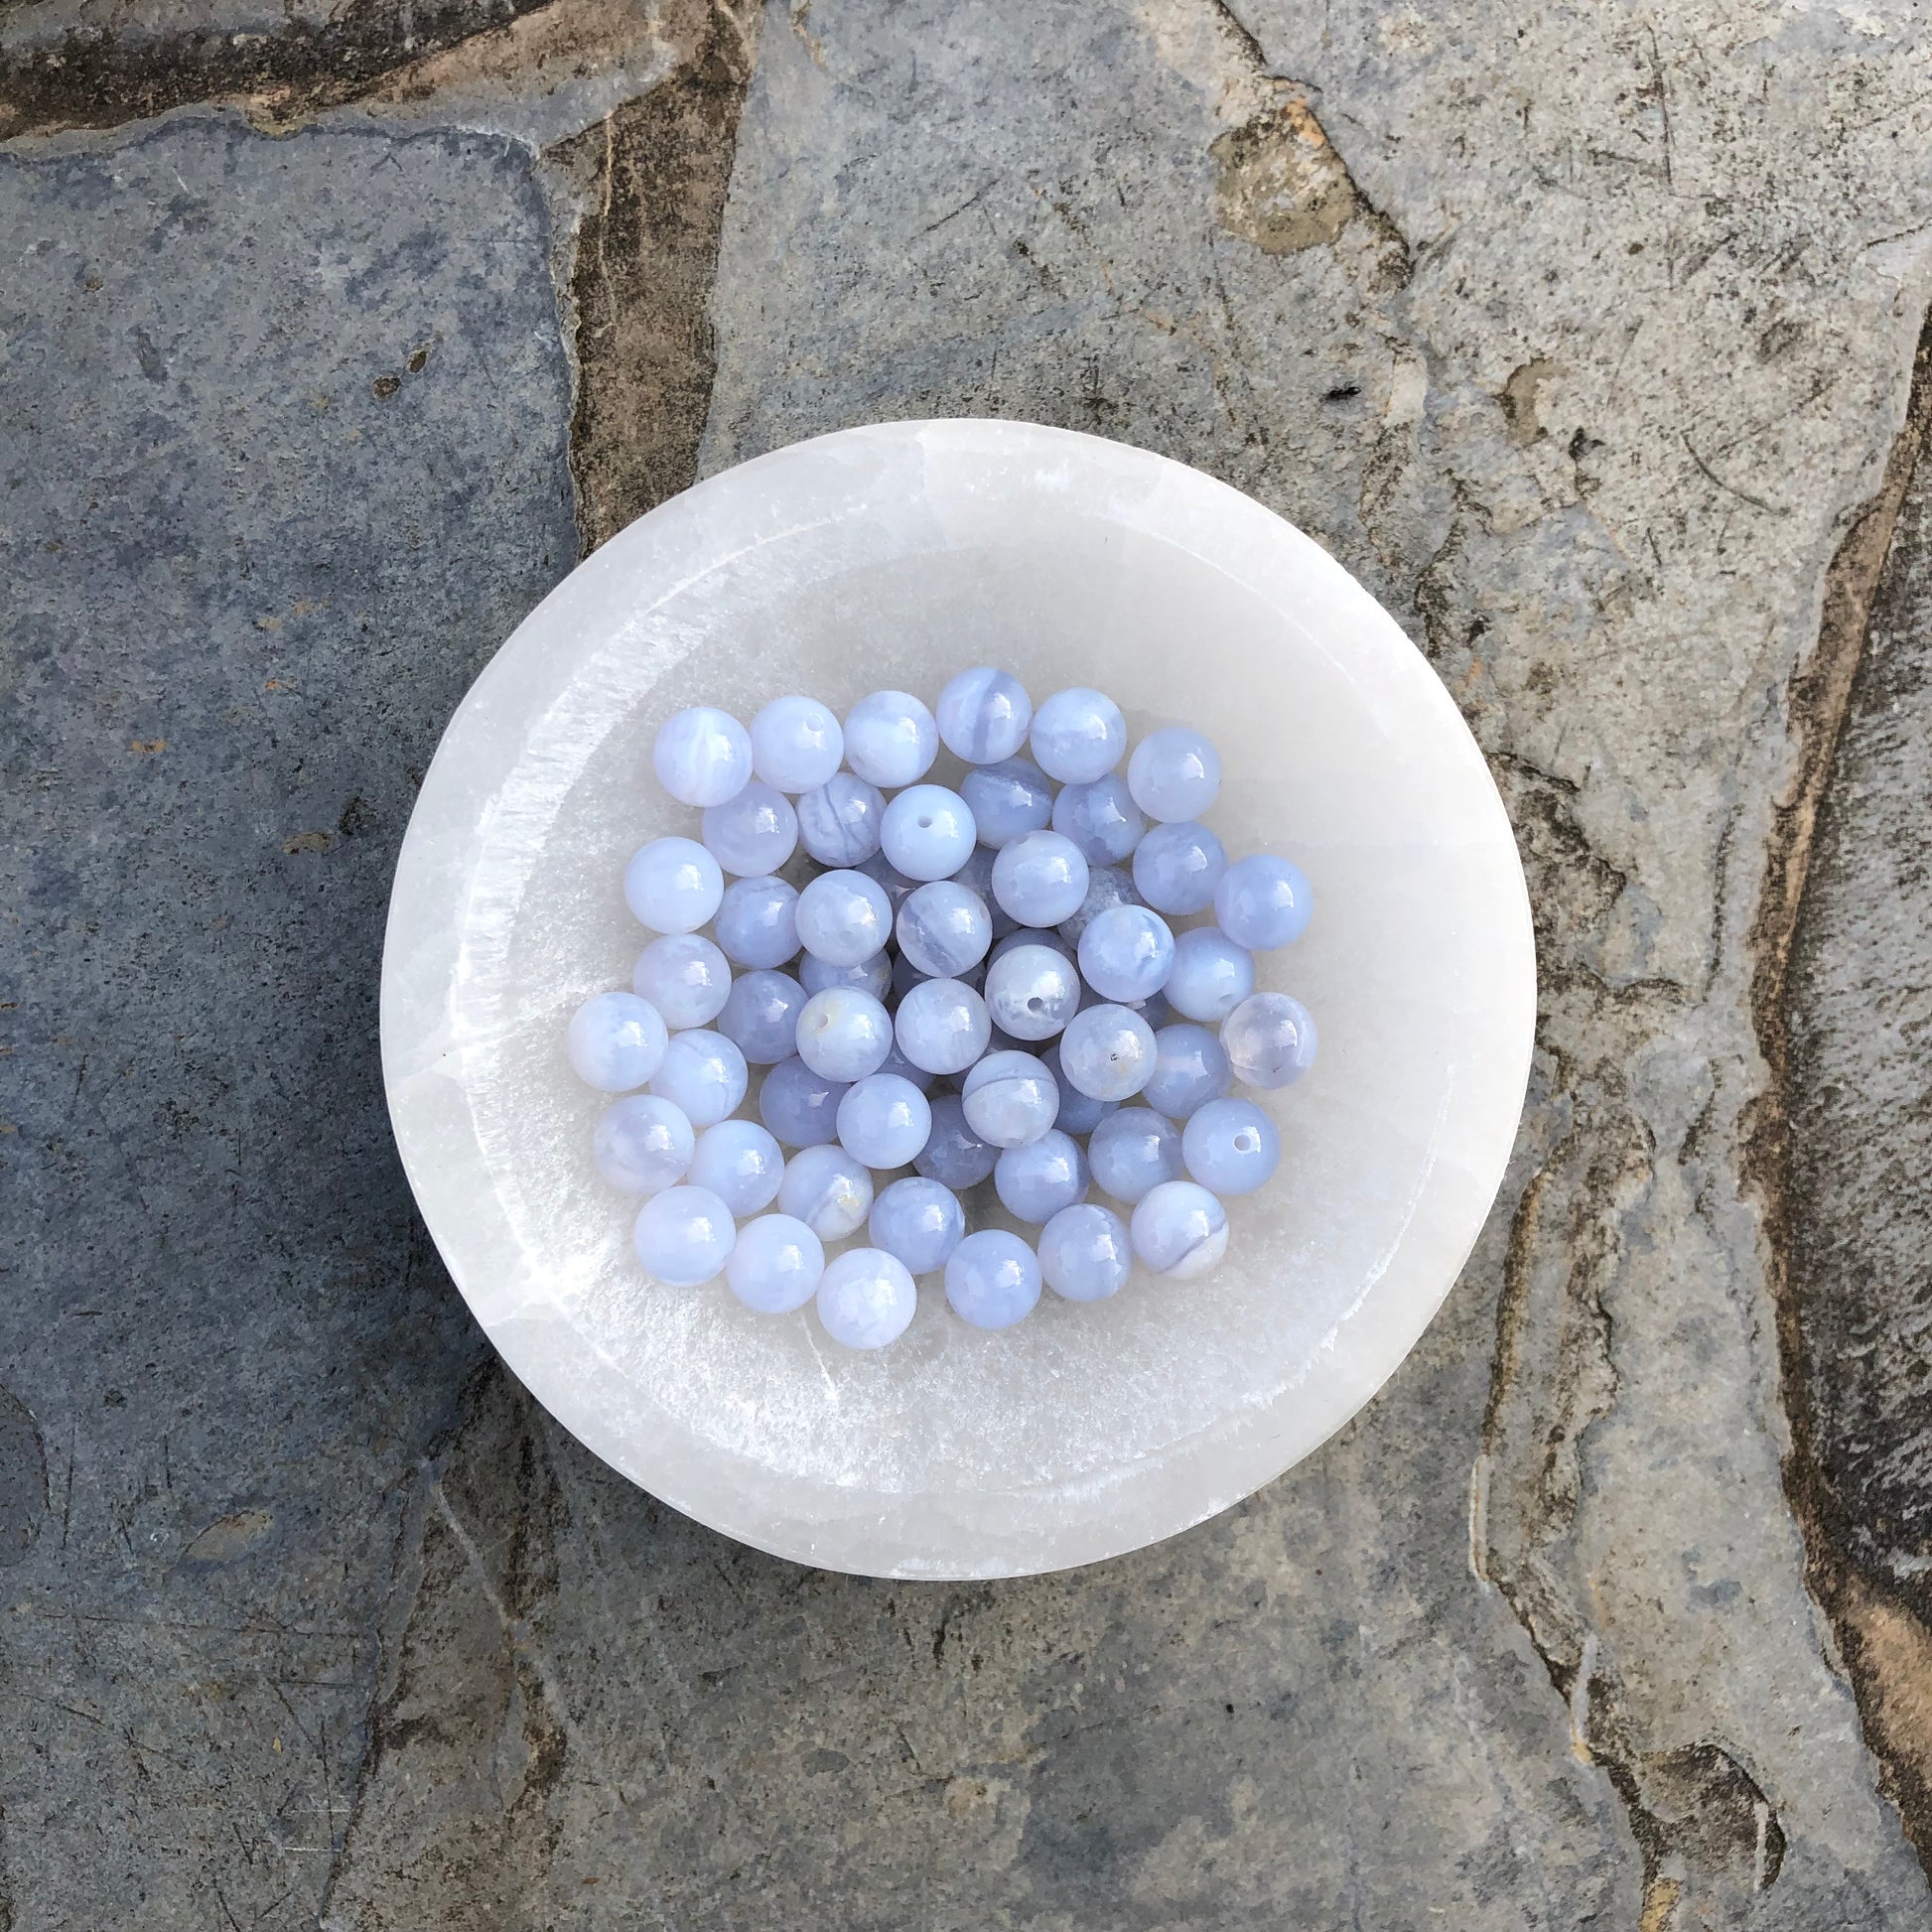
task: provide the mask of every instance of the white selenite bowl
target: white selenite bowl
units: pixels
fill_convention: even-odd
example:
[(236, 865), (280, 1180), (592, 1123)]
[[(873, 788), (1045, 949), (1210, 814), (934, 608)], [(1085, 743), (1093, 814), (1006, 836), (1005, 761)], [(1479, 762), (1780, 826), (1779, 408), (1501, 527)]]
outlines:
[[(1125, 445), (1026, 423), (952, 420), (895, 423), (832, 434), (731, 469), (642, 517), (582, 565), (515, 630), (460, 705), (431, 765), (402, 847), (385, 939), (380, 1029), (388, 1102), (409, 1180), (452, 1278), (512, 1370), (580, 1441), (657, 1497), (738, 1540), (803, 1563), (884, 1577), (968, 1580), (1048, 1571), (1132, 1551), (1219, 1512), (1304, 1457), (1360, 1408), (1411, 1348), (1450, 1288), (1500, 1185), (1532, 1055), (1536, 977), (1527, 895), (1510, 827), (1479, 752), (1436, 675), (1389, 615), (1318, 545), (1244, 495), (1192, 469)], [(839, 711), (882, 686), (934, 698), (949, 674), (981, 661), (1013, 669), (1036, 702), (1064, 685), (1096, 685), (1121, 703), (1133, 738), (1180, 721), (1211, 735), (1226, 774), (1210, 822), (1233, 856), (1268, 848), (1295, 859), (1313, 883), (1315, 916), (1300, 944), (1261, 958), (1261, 985), (1294, 992), (1316, 1016), (1320, 1053), (1301, 1084), (1258, 1099), (1280, 1124), (1283, 1163), (1266, 1189), (1230, 1203), (1231, 1243), (1219, 1269), (1192, 1283), (1136, 1276), (1113, 1301), (1078, 1307), (1049, 1293), (1018, 1327), (983, 1333), (953, 1316), (932, 1277), (907, 1334), (882, 1352), (852, 1353), (827, 1340), (809, 1310), (777, 1317), (747, 1311), (722, 1283), (676, 1291), (645, 1276), (629, 1245), (636, 1202), (603, 1184), (591, 1159), (592, 1128), (608, 1101), (574, 1079), (563, 1050), (568, 1016), (592, 992), (625, 985), (646, 935), (625, 909), (621, 876), (638, 844), (697, 825), (653, 780), (649, 749), (664, 718), (700, 701), (749, 717), (773, 695), (805, 691)]]

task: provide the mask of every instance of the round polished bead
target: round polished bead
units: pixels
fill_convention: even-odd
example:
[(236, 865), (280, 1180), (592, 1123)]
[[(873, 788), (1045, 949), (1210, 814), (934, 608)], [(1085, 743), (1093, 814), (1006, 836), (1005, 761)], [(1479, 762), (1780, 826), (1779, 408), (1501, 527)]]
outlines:
[(716, 858), (699, 843), (678, 836), (653, 840), (635, 853), (626, 867), (623, 886), (625, 899), (634, 917), (649, 928), (667, 934), (689, 933), (708, 921), (718, 912), (725, 889), (722, 871)]
[(741, 1304), (759, 1312), (781, 1313), (795, 1311), (812, 1299), (820, 1284), (825, 1264), (821, 1239), (806, 1223), (786, 1213), (772, 1213), (751, 1221), (741, 1227), (726, 1269), (728, 1285)]
[(1154, 1186), (1182, 1177), (1183, 1145), (1181, 1132), (1171, 1119), (1145, 1106), (1122, 1108), (1097, 1125), (1089, 1138), (1088, 1157), (1094, 1182), (1111, 1196), (1130, 1205), (1137, 1204)]
[(887, 1346), (906, 1330), (916, 1310), (916, 1289), (910, 1274), (898, 1259), (876, 1248), (859, 1248), (843, 1254), (828, 1264), (817, 1293), (816, 1306), (820, 1321), (831, 1338), (850, 1348), (869, 1349)]
[(815, 1073), (796, 1057), (775, 1064), (765, 1075), (759, 1097), (759, 1114), (767, 1128), (787, 1147), (808, 1148), (836, 1141), (836, 1111), (847, 1089), (845, 1083), (831, 1081)]
[(799, 941), (807, 952), (836, 966), (853, 966), (868, 960), (884, 949), (893, 931), (893, 908), (884, 888), (856, 869), (822, 873), (808, 882), (797, 898), (796, 927)]
[(756, 715), (749, 729), (756, 776), (785, 793), (803, 793), (826, 783), (838, 769), (843, 757), (843, 732), (838, 720), (828, 707), (809, 697), (790, 695), (772, 700)]
[(621, 1093), (644, 1085), (658, 1069), (666, 1049), (667, 1028), (654, 1006), (632, 993), (609, 992), (593, 996), (576, 1011), (569, 1024), (566, 1040), (568, 1058), (578, 1077), (601, 1092)]
[(1114, 769), (1126, 751), (1127, 730), (1120, 708), (1102, 693), (1083, 686), (1057, 692), (1043, 702), (1034, 715), (1030, 741), (1035, 759), (1047, 775), (1065, 784), (1092, 783)]
[(1089, 783), (1064, 786), (1054, 801), (1051, 818), (1052, 829), (1071, 839), (1092, 866), (1117, 865), (1131, 856), (1145, 831), (1145, 821), (1122, 778), (1111, 773)]
[(1227, 1094), (1233, 1081), (1229, 1058), (1212, 1029), (1185, 1022), (1162, 1027), (1155, 1035), (1156, 1054), (1154, 1072), (1140, 1093), (1145, 1104), (1176, 1121), (1188, 1120), (1200, 1107)]
[(1219, 756), (1204, 735), (1185, 727), (1168, 727), (1151, 734), (1135, 750), (1129, 761), (1127, 780), (1134, 802), (1152, 819), (1169, 823), (1199, 819), (1218, 797), (1221, 775)]
[(882, 1069), (894, 1041), (894, 1023), (884, 1004), (869, 993), (853, 988), (834, 988), (814, 995), (806, 1002), (794, 1025), (794, 1049), (810, 1070), (847, 1085)]
[(984, 996), (991, 1022), (1016, 1039), (1031, 1041), (1045, 1039), (1060, 1032), (1076, 1014), (1081, 988), (1077, 968), (1065, 953), (1047, 944), (1022, 944), (997, 956), (987, 970)]
[(655, 1007), (669, 1029), (680, 1031), (709, 1024), (723, 1011), (732, 990), (732, 967), (725, 954), (711, 939), (695, 932), (662, 936), (650, 942), (639, 955), (632, 974), (632, 990)]
[(724, 870), (738, 877), (774, 874), (792, 855), (798, 841), (799, 819), (789, 798), (756, 778), (726, 803), (705, 809), (702, 820), (702, 841)]
[(1157, 1033), (1165, 1026), (1173, 1024), (1176, 1018), (1170, 1004), (1165, 989), (1145, 1000), (1132, 1003), (1134, 1009)]
[(977, 1137), (966, 1120), (962, 1101), (958, 1095), (944, 1094), (931, 1101), (931, 1125), (927, 1142), (914, 1162), (916, 1173), (958, 1191), (977, 1185), (992, 1173), (999, 1150)]
[(915, 1276), (941, 1270), (964, 1234), (964, 1212), (956, 1196), (943, 1184), (925, 1177), (905, 1177), (892, 1183), (876, 1197), (867, 1230), (872, 1245), (895, 1256)]
[(1038, 1239), (1038, 1258), (1042, 1278), (1063, 1300), (1094, 1303), (1117, 1293), (1130, 1277), (1133, 1256), (1128, 1228), (1118, 1215), (1099, 1203), (1077, 1203), (1060, 1210), (1043, 1226)]
[(1270, 1090), (1286, 1087), (1305, 1075), (1314, 1058), (1317, 1044), (1315, 1025), (1308, 1010), (1289, 996), (1278, 993), (1258, 993), (1245, 1000), (1231, 1012), (1221, 1026), (1219, 1037), (1235, 1077), (1253, 1087)]
[(1092, 866), (1089, 871), (1088, 891), (1080, 907), (1069, 917), (1059, 922), (1054, 930), (1059, 940), (1076, 950), (1088, 927), (1101, 913), (1123, 905), (1139, 906), (1143, 901), (1128, 872), (1116, 867)]
[(942, 741), (960, 759), (972, 764), (994, 763), (1015, 757), (1025, 746), (1033, 714), (1028, 694), (1017, 678), (996, 668), (981, 666), (956, 674), (942, 689), (936, 709), (936, 723)]
[(899, 792), (888, 803), (882, 824), (882, 852), (889, 863), (910, 881), (927, 882), (947, 878), (957, 871), (975, 846), (976, 826), (972, 811), (960, 795), (942, 786), (921, 783)]
[(1126, 1007), (1105, 1003), (1077, 1013), (1067, 1025), (1060, 1054), (1061, 1066), (1073, 1087), (1095, 1099), (1123, 1101), (1142, 1091), (1154, 1073), (1157, 1052), (1155, 1033), (1142, 1018)]
[(1058, 1049), (1065, 1039), (1063, 1035), (1053, 1046), (1049, 1062), (1055, 1072), (1060, 1095), (1059, 1109), (1054, 1124), (1061, 1131), (1075, 1135), (1089, 1135), (1103, 1121), (1119, 1110), (1121, 1102), (1098, 1099), (1081, 1093), (1064, 1075), (1058, 1056)]
[(869, 694), (850, 710), (844, 724), (845, 756), (852, 771), (873, 785), (896, 790), (915, 782), (929, 769), (937, 754), (939, 739), (934, 716), (918, 698), (902, 691), (887, 690)]
[(962, 778), (959, 789), (975, 817), (978, 843), (997, 851), (1019, 836), (1046, 827), (1053, 812), (1053, 786), (1028, 759), (1009, 759), (994, 764), (973, 767)]
[(809, 856), (823, 865), (841, 868), (856, 867), (879, 852), (886, 799), (877, 786), (849, 772), (839, 771), (823, 785), (799, 795), (796, 806), (800, 840)]
[(895, 1037), (886, 1059), (878, 1070), (905, 1079), (922, 1093), (930, 1093), (937, 1076), (929, 1070), (917, 1066), (905, 1056)]
[(1154, 1273), (1174, 1279), (1191, 1279), (1211, 1269), (1224, 1255), (1228, 1239), (1228, 1222), (1222, 1203), (1211, 1191), (1190, 1180), (1172, 1180), (1152, 1188), (1134, 1209), (1129, 1229), (1135, 1254)]
[(992, 891), (992, 873), (997, 854), (985, 846), (977, 846), (952, 876), (954, 882), (972, 891), (987, 908), (991, 919), (992, 936), (997, 942), (1015, 929), (1015, 923), (998, 904)]
[(1226, 856), (1218, 838), (1206, 828), (1190, 821), (1153, 826), (1141, 841), (1134, 855), (1132, 878), (1146, 904), (1169, 916), (1196, 913), (1207, 909), (1226, 868)]
[(995, 861), (992, 886), (999, 903), (1019, 923), (1037, 927), (1054, 926), (1077, 911), (1087, 895), (1089, 866), (1071, 840), (1056, 832), (1040, 831), (1024, 835), (1002, 848)]
[(999, 1149), (1020, 1147), (1042, 1137), (1055, 1123), (1059, 1107), (1059, 1088), (1045, 1062), (1033, 1054), (1009, 1050), (986, 1054), (969, 1069), (961, 1086), (961, 1096), (967, 1124), (979, 1138)]
[(944, 1270), (947, 1301), (958, 1316), (975, 1326), (988, 1329), (1007, 1328), (1024, 1318), (1036, 1306), (1040, 1292), (1040, 1270), (1034, 1252), (1022, 1238), (1004, 1229), (983, 1229), (967, 1235), (955, 1249)]
[(808, 996), (841, 987), (863, 992), (883, 1001), (892, 985), (893, 959), (889, 952), (883, 950), (852, 966), (834, 966), (810, 953), (802, 954), (798, 966), (798, 977)]
[(772, 970), (792, 960), (799, 948), (796, 911), (799, 895), (787, 882), (774, 878), (740, 879), (726, 890), (713, 926), (718, 944), (733, 961), (745, 967)]
[(769, 1204), (778, 1192), (785, 1163), (777, 1141), (766, 1129), (753, 1121), (733, 1118), (719, 1121), (698, 1137), (693, 1160), (684, 1179), (690, 1184), (708, 1189), (721, 1199), (736, 1219), (755, 1214)]
[(1182, 1155), (1190, 1177), (1221, 1196), (1240, 1196), (1254, 1191), (1271, 1178), (1280, 1162), (1280, 1138), (1273, 1120), (1252, 1101), (1220, 1097), (1201, 1106), (1187, 1122), (1182, 1139)]
[(654, 1194), (682, 1179), (694, 1157), (696, 1137), (689, 1121), (677, 1105), (650, 1094), (631, 1094), (615, 1102), (602, 1116), (594, 1133), (593, 1156), (604, 1178), (628, 1194)]
[(899, 906), (895, 929), (901, 953), (919, 973), (936, 978), (956, 978), (983, 961), (992, 942), (992, 922), (988, 907), (975, 892), (955, 881), (947, 880), (920, 885)]
[(991, 1025), (984, 999), (971, 987), (956, 979), (925, 979), (901, 997), (894, 1024), (898, 1047), (910, 1062), (932, 1074), (955, 1074), (971, 1066), (987, 1049)]
[(898, 1075), (877, 1073), (851, 1086), (839, 1103), (837, 1113), (838, 1139), (847, 1152), (874, 1170), (888, 1170), (910, 1164), (926, 1143), (930, 1127), (930, 1107), (922, 1091)]
[(1079, 941), (1077, 963), (1088, 984), (1106, 999), (1126, 1004), (1149, 1000), (1163, 989), (1171, 971), (1174, 952), (1174, 938), (1165, 919), (1145, 906), (1121, 905), (1101, 913), (1088, 924)]
[(715, 1278), (725, 1266), (735, 1244), (736, 1228), (726, 1203), (707, 1188), (679, 1184), (665, 1189), (644, 1203), (633, 1226), (633, 1249), (645, 1269), (657, 1280), (671, 1287), (696, 1287)]
[(1198, 927), (1176, 936), (1174, 958), (1164, 992), (1173, 1011), (1189, 1021), (1216, 1023), (1220, 1022), (1254, 991), (1255, 971), (1252, 954), (1216, 927)]
[(716, 1028), (737, 1045), (749, 1063), (770, 1066), (794, 1053), (797, 1028), (808, 998), (799, 982), (787, 974), (773, 970), (747, 971), (736, 979)]
[(1017, 1218), (1037, 1224), (1084, 1197), (1089, 1181), (1088, 1162), (1079, 1142), (1054, 1128), (1029, 1144), (1002, 1150), (994, 1169), (994, 1186), (1001, 1201)]
[(747, 1063), (738, 1045), (721, 1034), (706, 1030), (688, 1030), (671, 1037), (650, 1086), (652, 1092), (680, 1107), (695, 1128), (704, 1129), (732, 1115), (745, 1098), (749, 1082)]
[(875, 1195), (871, 1170), (836, 1144), (807, 1146), (792, 1156), (786, 1165), (778, 1195), (780, 1209), (807, 1225), (822, 1241), (840, 1240), (852, 1234), (865, 1222)]
[(752, 779), (754, 766), (752, 742), (744, 726), (727, 712), (702, 705), (679, 712), (658, 729), (653, 746), (653, 765), (659, 781), (670, 795), (686, 805), (707, 808), (727, 802)]
[(1311, 914), (1311, 890), (1304, 874), (1289, 861), (1268, 853), (1242, 859), (1229, 866), (1215, 890), (1214, 904), (1219, 927), (1234, 941), (1253, 950), (1267, 950), (1289, 945), (1302, 936)]
[(898, 907), (919, 882), (906, 878), (880, 852), (856, 868), (886, 892), (890, 905), (896, 914)]

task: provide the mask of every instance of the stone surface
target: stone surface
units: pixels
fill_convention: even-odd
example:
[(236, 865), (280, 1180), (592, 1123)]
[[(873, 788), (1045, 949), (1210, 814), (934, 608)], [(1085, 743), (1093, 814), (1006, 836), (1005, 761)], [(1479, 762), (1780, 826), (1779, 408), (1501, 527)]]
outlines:
[[(1925, 1218), (1912, 1028), (1923, 986), (1922, 512), (1893, 454), (1926, 298), (1932, 54), (1904, 13), (1707, 0), (1654, 17), (1569, 6), (788, 6), (703, 81), (693, 53), (749, 16), (617, 14), (546, 44), (458, 7), (412, 85), (401, 9), (346, 10), (354, 84), (331, 83), (322, 12), (55, 0), (8, 16), (14, 146), (0, 161), (6, 291), (11, 1060), (0, 1477), (8, 1714), (1, 1889), (15, 1926), (753, 1924), (1021, 1925), (1921, 1926), (1929, 1718), (1920, 1450), (1906, 1394), (1921, 1343)], [(412, 1228), (374, 1083), (372, 974), (389, 857), (438, 727), (479, 661), (587, 542), (701, 467), (872, 415), (1030, 414), (1164, 449), (1248, 487), (1327, 542), (1422, 641), (1491, 756), (1531, 868), (1544, 985), (1543, 1055), (1510, 1188), (1446, 1312), (1385, 1396), (1301, 1470), (1177, 1543), (1087, 1574), (966, 1590), (871, 1585), (794, 1570), (723, 1544), (609, 1477), (504, 1385)], [(102, 126), (205, 97), (320, 125), (277, 142), (230, 119)], [(621, 296), (610, 354), (578, 354), (591, 268)], [(80, 28), (102, 49), (74, 85), (45, 56)], [(648, 311), (655, 247), (675, 303)]]

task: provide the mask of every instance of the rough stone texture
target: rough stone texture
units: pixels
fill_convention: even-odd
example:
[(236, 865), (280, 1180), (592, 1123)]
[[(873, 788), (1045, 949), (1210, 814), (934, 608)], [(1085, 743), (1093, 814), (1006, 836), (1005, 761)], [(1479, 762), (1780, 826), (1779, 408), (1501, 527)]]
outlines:
[[(18, 1007), (3, 1184), (16, 1243), (0, 1313), (0, 1548), (10, 1612), (2, 1925), (853, 1926), (1922, 1926), (1932, 1717), (1923, 1453), (1926, 490), (1906, 413), (1932, 240), (1932, 47), (1887, 14), (1703, 0), (1657, 17), (1577, 6), (796, 4), (754, 15), (586, 6), (429, 17), (349, 9), (373, 56), (341, 87), (302, 49), (339, 28), (299, 10), (223, 55), (241, 12), (48, 0), (5, 23), (26, 138), (0, 159), (5, 301), (11, 969)], [(1520, 832), (1539, 919), (1543, 1051), (1511, 1182), (1458, 1292), (1385, 1396), (1303, 1469), (1185, 1539), (1088, 1573), (964, 1591), (807, 1574), (725, 1544), (615, 1480), (531, 1409), (481, 1351), (406, 1207), (375, 1090), (372, 973), (388, 860), (440, 721), (492, 643), (585, 545), (701, 469), (866, 417), (955, 411), (1037, 416), (1164, 449), (1247, 487), (1320, 537), (1411, 625), (1486, 748)], [(152, 97), (49, 79), (71, 31), (110, 80), (173, 36), (206, 52)], [(207, 116), (54, 140), (202, 93), (306, 131), (280, 141)]]

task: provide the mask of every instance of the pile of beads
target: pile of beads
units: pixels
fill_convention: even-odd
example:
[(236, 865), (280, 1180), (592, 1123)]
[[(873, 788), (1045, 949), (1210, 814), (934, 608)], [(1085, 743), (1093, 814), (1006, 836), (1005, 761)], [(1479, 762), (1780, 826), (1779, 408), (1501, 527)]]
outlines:
[[(1293, 863), (1267, 854), (1231, 862), (1201, 819), (1220, 790), (1219, 756), (1197, 731), (1163, 728), (1128, 752), (1122, 711), (1098, 690), (1069, 688), (1034, 707), (1016, 677), (982, 666), (950, 679), (933, 710), (903, 691), (874, 692), (844, 718), (803, 695), (774, 699), (746, 727), (710, 706), (679, 712), (656, 735), (653, 767), (670, 795), (701, 811), (700, 838), (659, 837), (634, 854), (623, 879), (628, 907), (656, 936), (637, 958), (632, 991), (597, 994), (570, 1021), (567, 1051), (579, 1076), (617, 1099), (595, 1129), (594, 1159), (609, 1182), (643, 1199), (632, 1237), (639, 1260), (660, 1283), (694, 1288), (722, 1274), (744, 1305), (775, 1314), (814, 1303), (826, 1332), (852, 1348), (885, 1346), (911, 1322), (917, 1275), (942, 1273), (949, 1306), (975, 1326), (1005, 1328), (1032, 1311), (1044, 1284), (1074, 1303), (1113, 1296), (1138, 1262), (1157, 1275), (1187, 1280), (1215, 1266), (1229, 1242), (1224, 1198), (1253, 1192), (1273, 1176), (1281, 1149), (1273, 1120), (1230, 1087), (1283, 1088), (1307, 1071), (1316, 1046), (1311, 1015), (1287, 994), (1255, 991), (1254, 953), (1299, 939), (1311, 916), (1311, 888)], [(969, 1231), (959, 1194), (988, 1180), (1012, 1217), (1039, 1228), (1035, 1246), (997, 1226)], [(925, 781), (943, 744), (967, 767), (956, 788)], [(741, 1116), (755, 1067), (763, 1067), (755, 1120)], [(871, 1244), (825, 1255), (865, 1226)], [(1086, 1199), (1091, 1182), (1131, 1213)]]

